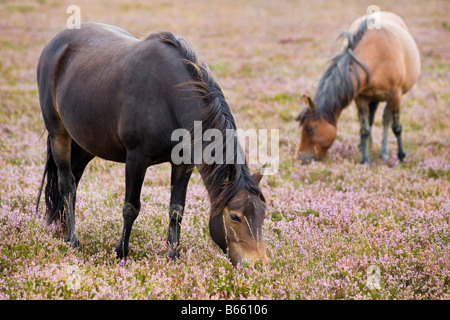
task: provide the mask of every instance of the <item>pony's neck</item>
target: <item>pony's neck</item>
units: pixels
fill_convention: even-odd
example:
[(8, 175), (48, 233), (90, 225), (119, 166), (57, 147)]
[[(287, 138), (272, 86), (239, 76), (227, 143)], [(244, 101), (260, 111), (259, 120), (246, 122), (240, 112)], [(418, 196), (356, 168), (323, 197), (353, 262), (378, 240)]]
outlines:
[(320, 118), (324, 119), (331, 124), (335, 126), (336, 126), (342, 111), (346, 106), (347, 105), (343, 106), (344, 105), (334, 102), (336, 103), (331, 103), (327, 104), (326, 101), (316, 100), (316, 105), (314, 109), (314, 118), (318, 119)]
[[(321, 83), (314, 98), (316, 104), (315, 111), (315, 116), (323, 118), (333, 125), (336, 125), (342, 112), (354, 99), (358, 95), (367, 87), (368, 76), (361, 67), (357, 66), (357, 73), (351, 71), (346, 81), (342, 82), (338, 81), (321, 81)], [(332, 92), (336, 94), (329, 95), (329, 92)]]
[[(241, 165), (236, 165), (228, 164), (230, 165), (210, 164), (203, 164), (198, 167), (200, 175), (203, 181), (211, 203), (211, 212), (213, 215), (222, 211), (226, 205), (236, 193), (245, 188), (245, 181), (244, 174), (240, 171), (242, 171)], [(232, 178), (229, 178), (231, 174), (230, 171), (231, 166), (233, 166), (236, 173)]]

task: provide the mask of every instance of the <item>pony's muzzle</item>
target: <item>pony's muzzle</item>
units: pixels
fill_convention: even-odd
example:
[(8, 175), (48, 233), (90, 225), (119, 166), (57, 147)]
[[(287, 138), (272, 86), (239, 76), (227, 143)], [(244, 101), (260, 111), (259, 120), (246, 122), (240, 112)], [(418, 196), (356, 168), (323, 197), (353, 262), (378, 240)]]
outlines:
[(269, 262), (269, 260), (267, 256), (265, 251), (264, 244), (259, 244), (258, 249), (254, 250), (247, 250), (243, 252), (242, 247), (238, 250), (240, 254), (236, 256), (232, 254), (230, 255), (231, 261), (233, 265), (243, 264), (245, 263), (250, 265), (254, 265), (255, 263), (262, 262), (263, 265), (267, 265)]
[(297, 159), (301, 162), (302, 165), (306, 165), (310, 163), (311, 163), (314, 158), (312, 155), (306, 152), (301, 152), (303, 153), (300, 153)]
[(251, 264), (254, 264), (258, 262), (262, 262), (263, 265), (267, 265), (269, 264), (269, 260), (265, 252), (264, 254), (260, 255), (251, 261)]

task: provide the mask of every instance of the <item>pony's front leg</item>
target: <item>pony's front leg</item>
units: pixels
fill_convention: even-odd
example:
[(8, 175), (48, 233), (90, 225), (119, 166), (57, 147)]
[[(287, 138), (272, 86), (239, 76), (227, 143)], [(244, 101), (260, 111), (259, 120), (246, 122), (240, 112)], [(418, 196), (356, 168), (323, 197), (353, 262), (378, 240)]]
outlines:
[(169, 211), (170, 222), (169, 223), (168, 238), (167, 242), (169, 247), (166, 256), (175, 261), (179, 256), (179, 248), (181, 224), (184, 212), (186, 193), (190, 177), (192, 173), (193, 165), (183, 165), (185, 164), (178, 165), (172, 164), (171, 181), (171, 195)]
[(125, 202), (123, 206), (123, 221), (124, 221), (122, 234), (120, 239), (115, 249), (118, 259), (126, 259), (129, 249), (129, 240), (133, 224), (138, 216), (140, 209), (140, 195), (147, 167), (143, 157), (140, 153), (135, 154), (130, 152), (127, 154), (126, 167), (126, 187)]
[(362, 159), (361, 164), (370, 164), (369, 153), (369, 139), (371, 131), (369, 120), (369, 106), (368, 101), (362, 98), (357, 97), (355, 100), (358, 110), (358, 116), (360, 124), (360, 146), (362, 153)]

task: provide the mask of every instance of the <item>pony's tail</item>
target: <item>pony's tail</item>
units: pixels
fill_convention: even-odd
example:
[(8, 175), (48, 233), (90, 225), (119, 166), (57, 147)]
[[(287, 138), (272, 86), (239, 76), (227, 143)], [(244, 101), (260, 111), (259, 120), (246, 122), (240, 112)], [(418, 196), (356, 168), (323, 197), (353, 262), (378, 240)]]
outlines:
[(37, 200), (36, 209), (36, 213), (38, 210), (39, 204), (45, 180), (47, 180), (47, 183), (45, 187), (45, 196), (46, 210), (45, 217), (47, 221), (47, 224), (51, 224), (53, 222), (57, 220), (61, 220), (61, 215), (63, 212), (63, 203), (62, 198), (59, 192), (57, 167), (52, 155), (50, 137), (48, 137), (47, 142), (47, 161), (45, 167)]

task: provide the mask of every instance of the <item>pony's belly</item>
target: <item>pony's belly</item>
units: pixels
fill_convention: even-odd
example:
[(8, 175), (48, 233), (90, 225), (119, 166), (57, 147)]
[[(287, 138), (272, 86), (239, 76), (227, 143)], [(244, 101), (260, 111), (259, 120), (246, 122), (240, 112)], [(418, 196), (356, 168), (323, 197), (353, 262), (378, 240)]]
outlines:
[(93, 155), (101, 158), (107, 160), (118, 162), (126, 162), (126, 149), (119, 143), (115, 142), (112, 138), (108, 136), (96, 135), (89, 135), (88, 137), (85, 135), (74, 134), (69, 132), (69, 133), (74, 141), (82, 148), (88, 152)]
[(108, 160), (119, 162), (125, 162), (126, 156), (126, 149), (118, 137), (117, 130), (117, 116), (114, 109), (105, 110), (93, 102), (91, 105), (78, 101), (79, 97), (75, 96), (69, 92), (61, 101), (69, 101), (63, 104), (59, 100), (57, 106), (60, 118), (63, 123), (65, 128), (73, 140), (81, 147), (92, 155)]
[(359, 94), (359, 96), (363, 96), (369, 100), (383, 102), (381, 101), (386, 101), (390, 99), (393, 95), (393, 92), (391, 91), (376, 89), (367, 89), (365, 90)]

